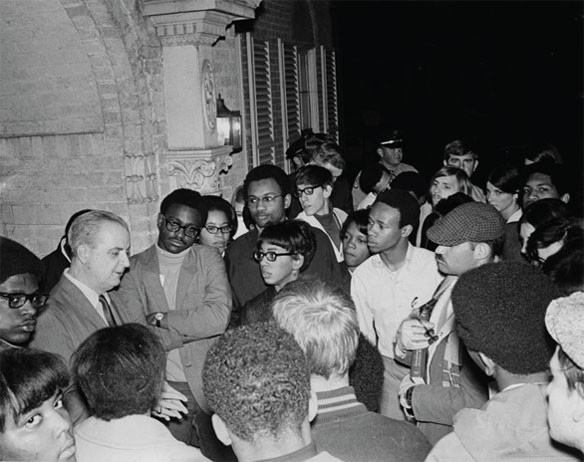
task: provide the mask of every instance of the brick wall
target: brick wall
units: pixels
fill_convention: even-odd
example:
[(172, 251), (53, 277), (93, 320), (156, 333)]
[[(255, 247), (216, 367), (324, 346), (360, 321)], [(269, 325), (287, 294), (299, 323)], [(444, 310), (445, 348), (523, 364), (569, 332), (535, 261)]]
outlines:
[(119, 214), (130, 223), (133, 250), (141, 250), (151, 243), (155, 229), (154, 221), (160, 194), (158, 157), (166, 143), (159, 43), (130, 0), (36, 0), (33, 9), (28, 2), (0, 2), (0, 39), (3, 64), (0, 76), (0, 232), (25, 244), (41, 256), (54, 249), (70, 215), (81, 208), (102, 208)]
[(268, 41), (270, 48), (270, 66), (272, 90), (273, 130), (275, 149), (275, 163), (284, 168), (286, 163), (285, 152), (288, 146), (282, 118), (281, 108), (282, 104), (280, 90), (280, 83), (281, 79), (278, 61), (278, 38), (284, 42), (308, 49), (319, 45), (332, 46), (333, 41), (330, 5), (329, 1), (315, 0), (264, 0), (256, 11), (256, 20), (237, 24), (236, 29), (241, 35), (244, 43), (242, 55), (243, 63), (243, 83), (246, 121), (245, 130), (247, 148), (247, 162), (250, 166), (253, 161), (251, 151), (251, 134), (249, 98), (249, 86), (247, 60), (247, 49), (245, 45), (245, 33), (249, 32), (254, 40)]
[[(164, 164), (164, 153), (167, 143), (163, 85), (161, 45), (150, 22), (141, 16), (137, 0), (35, 0), (33, 4), (19, 0), (0, 1), (0, 51), (2, 58), (0, 73), (0, 233), (20, 241), (42, 256), (54, 249), (71, 214), (82, 208), (101, 208), (121, 214), (130, 224), (133, 253), (142, 250), (152, 243), (157, 232), (155, 221), (160, 199), (169, 192), (170, 184)], [(290, 43), (328, 43), (331, 35), (327, 1), (264, 0), (252, 29), (253, 37), (275, 43), (278, 36)], [(240, 84), (246, 77), (240, 71), (242, 57), (233, 25), (225, 38), (212, 47), (217, 90), (230, 109), (245, 112)], [(223, 197), (230, 199), (235, 187), (242, 183), (249, 168), (245, 151), (233, 156), (233, 164), (228, 174), (221, 177)], [(281, 115), (275, 108), (274, 132), (281, 159), (284, 150)], [(277, 56), (272, 54), (274, 104), (279, 101)]]

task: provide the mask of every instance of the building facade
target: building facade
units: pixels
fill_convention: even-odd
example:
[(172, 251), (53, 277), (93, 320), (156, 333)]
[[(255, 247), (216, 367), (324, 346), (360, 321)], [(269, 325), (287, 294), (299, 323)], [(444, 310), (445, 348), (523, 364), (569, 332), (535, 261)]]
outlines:
[[(339, 139), (335, 58), (329, 2), (311, 0), (187, 0), (8, 0), (0, 3), (0, 234), (24, 243), (42, 257), (56, 247), (68, 218), (79, 209), (96, 208), (112, 211), (127, 219), (131, 229), (133, 253), (148, 247), (154, 239), (159, 200), (176, 187), (188, 187), (205, 194), (222, 194), (228, 201), (251, 167), (268, 162), (287, 168), (284, 153), (290, 142), (299, 136), (302, 127), (327, 132)], [(242, 149), (238, 153), (218, 138), (216, 114), (219, 94), (229, 109), (242, 112)]]

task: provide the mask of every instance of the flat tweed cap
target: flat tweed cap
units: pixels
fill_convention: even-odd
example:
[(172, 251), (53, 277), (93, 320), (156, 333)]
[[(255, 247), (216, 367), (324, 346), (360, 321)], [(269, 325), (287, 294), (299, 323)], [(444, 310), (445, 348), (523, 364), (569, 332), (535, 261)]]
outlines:
[(545, 320), (548, 332), (578, 367), (584, 369), (584, 292), (575, 292), (569, 296), (556, 299), (551, 302), (547, 310)]
[(487, 264), (463, 274), (454, 287), (452, 294), (452, 300), (457, 326), (457, 333), (469, 350), (481, 352), (509, 372), (523, 375), (546, 371), (555, 348), (554, 342), (547, 332), (544, 319), (547, 307), (552, 300), (559, 295), (558, 290), (548, 277), (538, 269), (525, 263), (508, 261), (507, 262)]
[(489, 204), (478, 202), (470, 202), (458, 206), (446, 215), (440, 219), (428, 230), (427, 235), (430, 240), (438, 245), (452, 247), (467, 242), (487, 242), (501, 237), (504, 233), (505, 222), (497, 210)]
[(4, 237), (0, 237), (0, 283), (15, 275), (19, 274), (32, 273), (39, 278), (41, 271), (41, 260), (25, 247), (19, 243), (10, 239)]

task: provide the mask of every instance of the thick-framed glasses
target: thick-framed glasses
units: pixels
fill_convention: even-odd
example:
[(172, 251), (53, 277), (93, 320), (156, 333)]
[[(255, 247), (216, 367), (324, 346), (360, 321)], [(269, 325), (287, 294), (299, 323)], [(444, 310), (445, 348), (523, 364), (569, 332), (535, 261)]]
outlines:
[(192, 225), (182, 225), (178, 222), (172, 219), (169, 219), (163, 216), (165, 221), (165, 226), (168, 231), (173, 232), (178, 232), (179, 230), (183, 230), (184, 234), (188, 237), (192, 238), (197, 236), (200, 231), (200, 228)]
[(0, 292), (0, 297), (7, 299), (9, 308), (14, 309), (18, 309), (25, 305), (28, 300), (31, 304), (34, 308), (41, 308), (46, 305), (49, 295), (47, 294), (35, 293), (31, 294), (17, 293), (6, 293)]
[(253, 196), (248, 197), (247, 202), (248, 206), (255, 206), (259, 203), (261, 202), (262, 204), (267, 205), (272, 203), (278, 198), (283, 196), (280, 194), (278, 195), (268, 195), (260, 198)]
[(279, 253), (271, 251), (265, 252), (259, 251), (255, 251), (253, 255), (254, 259), (258, 262), (262, 261), (264, 257), (270, 262), (275, 262), (278, 257), (283, 256), (288, 256), (297, 255), (294, 253)]
[(229, 225), (219, 226), (209, 225), (204, 226), (204, 227), (208, 233), (215, 235), (219, 231), (223, 234), (230, 234), (233, 228)]
[(323, 187), (323, 185), (315, 185), (317, 186), (312, 186), (306, 187), (302, 189), (298, 188), (296, 190), (294, 193), (295, 197), (299, 198), (303, 195), (305, 195), (309, 196), (313, 194), (315, 189), (321, 187)]

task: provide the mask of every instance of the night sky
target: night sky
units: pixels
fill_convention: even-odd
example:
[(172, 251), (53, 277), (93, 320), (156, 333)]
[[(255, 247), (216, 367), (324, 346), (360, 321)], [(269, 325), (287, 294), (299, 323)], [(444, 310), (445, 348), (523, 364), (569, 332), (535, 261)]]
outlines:
[(552, 141), (575, 168), (582, 169), (583, 111), (583, 2), (513, 2), (456, 2), (338, 1), (333, 3), (334, 34), (337, 53), (343, 142), (350, 161), (357, 163), (360, 154), (371, 159), (381, 129), (394, 126), (404, 130), (407, 142), (404, 161), (413, 164), (428, 175), (440, 167), (443, 144), (458, 137), (474, 140), (480, 149), (482, 163), (477, 173), (484, 177), (494, 162), (500, 147), (535, 141)]

